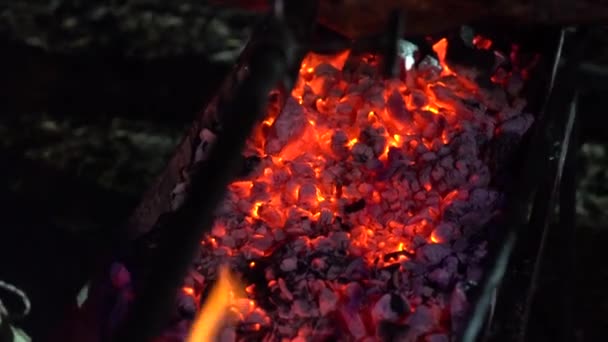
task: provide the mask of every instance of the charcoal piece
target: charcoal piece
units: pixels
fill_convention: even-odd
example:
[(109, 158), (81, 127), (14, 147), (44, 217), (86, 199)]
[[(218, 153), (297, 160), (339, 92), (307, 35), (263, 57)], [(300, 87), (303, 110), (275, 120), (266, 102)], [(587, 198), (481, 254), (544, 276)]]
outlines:
[(350, 263), (347, 267), (344, 272), (345, 277), (350, 280), (359, 280), (368, 278), (370, 274), (368, 267), (363, 259), (357, 258)]
[(373, 158), (374, 157), (374, 153), (372, 148), (371, 147), (360, 142), (358, 142), (353, 146), (352, 151), (353, 157), (356, 161), (361, 162), (365, 162)]
[(387, 110), (389, 115), (400, 122), (404, 123), (408, 123), (412, 121), (412, 113), (408, 111), (406, 107), (405, 108), (405, 103), (401, 94), (395, 89), (389, 96), (387, 100)]
[(426, 244), (418, 249), (416, 252), (416, 258), (420, 261), (429, 265), (435, 265), (439, 263), (446, 257), (452, 253), (452, 250), (448, 247), (442, 244)]
[(427, 335), (425, 338), (424, 342), (449, 342), (449, 338), (448, 335), (440, 333), (436, 333), (438, 334)]
[(518, 116), (512, 118), (504, 122), (498, 126), (498, 130), (500, 134), (505, 133), (513, 133), (521, 136), (529, 129), (534, 121), (534, 117), (530, 114), (525, 113)]
[(348, 139), (347, 134), (340, 130), (338, 130), (331, 136), (331, 147), (332, 151), (337, 157), (342, 158), (346, 158), (348, 155), (348, 149), (347, 145)]
[(365, 199), (362, 198), (358, 200), (345, 206), (344, 208), (344, 212), (347, 213), (347, 214), (356, 212), (361, 210), (364, 209), (366, 204)]
[(323, 288), (319, 296), (318, 302), (320, 313), (324, 316), (331, 312), (336, 310), (337, 302), (338, 304), (338, 296), (331, 290), (327, 288)]
[(190, 295), (180, 294), (177, 299), (177, 303), (178, 311), (179, 316), (184, 319), (194, 319), (196, 313), (196, 309), (197, 309), (195, 300)]
[(452, 277), (450, 273), (442, 268), (437, 268), (431, 272), (428, 276), (429, 280), (435, 284), (441, 289), (443, 290), (448, 289), (449, 286), (452, 279), (450, 278)]
[(262, 159), (260, 158), (262, 157), (255, 155), (251, 155), (253, 156), (249, 156), (242, 158), (240, 170), (238, 174), (237, 178), (246, 178), (252, 174), (260, 164)]
[(452, 331), (456, 332), (461, 330), (465, 322), (468, 307), (468, 303), (464, 289), (465, 285), (460, 283), (457, 283), (450, 297), (449, 305), (450, 311), (450, 315), (452, 323)]
[(403, 256), (412, 257), (415, 255), (410, 252), (404, 250), (402, 251), (398, 251), (390, 253), (385, 254), (383, 258), (384, 263), (385, 262), (388, 262), (392, 260), (398, 260), (399, 256)]
[[(374, 320), (374, 322), (389, 321), (393, 322), (398, 320), (403, 313), (403, 306), (395, 308), (393, 307), (392, 298), (392, 294), (384, 294), (375, 304), (372, 309), (371, 315)], [(396, 304), (394, 305), (398, 306), (401, 304)], [(398, 299), (401, 300), (401, 298)]]
[(402, 337), (406, 334), (408, 330), (408, 326), (400, 323), (386, 321), (382, 321), (378, 323), (377, 332), (377, 336), (383, 341), (400, 341)]
[(410, 308), (409, 305), (405, 299), (399, 295), (393, 293), (393, 294), (390, 295), (390, 306), (392, 310), (400, 316), (402, 316), (410, 312)]
[(406, 322), (409, 325), (410, 329), (408, 333), (409, 340), (414, 341), (420, 337), (434, 330), (437, 326), (439, 324), (440, 314), (436, 307), (423, 305), (417, 307), (413, 314), (409, 316)]

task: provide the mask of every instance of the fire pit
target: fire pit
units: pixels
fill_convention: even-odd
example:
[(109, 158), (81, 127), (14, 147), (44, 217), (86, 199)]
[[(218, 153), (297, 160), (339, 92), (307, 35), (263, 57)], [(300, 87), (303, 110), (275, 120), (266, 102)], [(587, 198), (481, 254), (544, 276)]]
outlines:
[[(487, 275), (505, 232), (501, 231), (511, 196), (518, 156), (543, 102), (552, 58), (500, 37), (475, 33), (471, 28), (434, 37), (398, 41), (398, 72), (388, 79), (383, 71), (391, 58), (359, 48), (345, 49), (331, 54), (307, 53), (300, 63), (293, 91), (277, 86), (270, 94), (266, 113), (247, 140), (237, 180), (232, 180), (219, 207), (215, 209), (212, 230), (200, 240), (200, 247), (181, 288), (171, 321), (164, 328), (157, 341), (184, 341), (196, 319), (211, 337), (224, 341), (330, 341), (451, 341), (461, 336), (469, 324), (478, 286), (489, 282)], [(209, 106), (178, 150), (167, 171), (134, 216), (131, 230), (146, 251), (154, 250), (171, 231), (165, 224), (150, 230), (160, 212), (169, 217), (192, 199), (189, 191), (195, 172), (204, 167), (227, 122), (218, 109), (226, 99), (219, 97)], [(115, 264), (112, 280), (116, 291), (125, 294), (145, 280), (141, 256), (154, 252), (135, 253), (139, 256), (125, 259), (125, 266)], [(224, 90), (230, 92), (230, 84), (248, 77), (247, 50)], [(121, 311), (113, 310), (113, 321), (122, 319)], [(131, 295), (123, 295), (123, 306)]]

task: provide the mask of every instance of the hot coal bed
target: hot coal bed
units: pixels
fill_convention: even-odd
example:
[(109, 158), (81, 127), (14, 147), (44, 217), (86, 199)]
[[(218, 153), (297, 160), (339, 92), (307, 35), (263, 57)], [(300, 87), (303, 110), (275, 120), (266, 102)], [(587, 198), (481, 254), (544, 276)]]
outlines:
[[(400, 74), (387, 80), (381, 72), (382, 58), (378, 55), (347, 50), (331, 55), (308, 53), (301, 64), (295, 86), (289, 94), (281, 89), (273, 90), (267, 113), (246, 143), (242, 175), (230, 184), (228, 193), (216, 211), (212, 231), (200, 241), (200, 250), (179, 293), (174, 317), (156, 341), (185, 341), (199, 310), (213, 300), (212, 288), (225, 268), (234, 275), (228, 315), (222, 318), (215, 340), (223, 341), (453, 341), (464, 328), (471, 304), (468, 291), (482, 282), (488, 249), (488, 228), (501, 214), (507, 200), (509, 162), (536, 118), (527, 108), (528, 100), (523, 94), (540, 59), (522, 54), (516, 44), (500, 50), (489, 37), (456, 34), (446, 37), (427, 38), (421, 43), (399, 42)], [(192, 155), (191, 166), (181, 171), (183, 176), (171, 193), (171, 210), (177, 210), (188, 197), (188, 170), (204, 162), (223, 126), (212, 104), (205, 114)], [(471, 63), (449, 63), (450, 49), (464, 49), (475, 63), (481, 59), (487, 63), (479, 68)], [(128, 266), (114, 265), (116, 287), (128, 289)]]

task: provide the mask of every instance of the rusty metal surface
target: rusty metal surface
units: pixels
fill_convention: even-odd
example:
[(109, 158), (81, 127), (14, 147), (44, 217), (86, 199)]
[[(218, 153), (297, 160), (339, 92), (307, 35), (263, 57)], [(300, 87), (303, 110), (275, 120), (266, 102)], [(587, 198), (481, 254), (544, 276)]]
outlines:
[[(469, 24), (481, 21), (510, 24), (516, 23), (525, 24), (539, 24), (554, 25), (600, 23), (608, 21), (608, 2), (604, 0), (499, 0), (386, 0), (369, 1), (365, 0), (324, 0), (320, 3), (318, 20), (322, 24), (353, 39), (368, 36), (383, 31), (390, 19), (390, 14), (396, 10), (405, 12), (406, 16), (408, 34), (433, 34), (465, 24)], [(246, 8), (252, 11), (267, 11), (269, 6), (267, 1), (257, 0), (253, 1), (241, 0), (214, 0), (213, 3), (222, 5)]]

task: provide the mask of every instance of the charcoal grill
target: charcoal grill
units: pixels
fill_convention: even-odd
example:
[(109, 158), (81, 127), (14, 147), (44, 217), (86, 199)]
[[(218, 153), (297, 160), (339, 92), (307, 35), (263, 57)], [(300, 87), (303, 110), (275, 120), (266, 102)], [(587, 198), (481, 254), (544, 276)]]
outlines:
[[(260, 113), (266, 104), (282, 106), (304, 53), (309, 49), (325, 52), (343, 48), (344, 41), (332, 40), (332, 44), (325, 44), (309, 30), (310, 17), (304, 15), (301, 19), (288, 18), (284, 21), (271, 17), (259, 26), (219, 93), (198, 117), (186, 134), (163, 173), (147, 193), (128, 223), (126, 233), (130, 239), (120, 250), (119, 259), (127, 261), (135, 278), (145, 273), (152, 263), (157, 269), (146, 275), (153, 279), (155, 286), (140, 294), (133, 308), (133, 317), (127, 320), (118, 340), (139, 341), (154, 335), (162, 324), (161, 316), (155, 315), (156, 310), (169, 310), (172, 290), (178, 287), (191, 254), (187, 241), (197, 243), (202, 229), (210, 225), (212, 207), (219, 199), (226, 184), (239, 167), (237, 156), (256, 118), (252, 115), (244, 120), (227, 120), (225, 141), (218, 141), (218, 152), (201, 168), (189, 173), (194, 189), (185, 209), (171, 214), (171, 192), (192, 164), (201, 128), (210, 126), (221, 116), (233, 118), (246, 107)], [(490, 254), (482, 283), (471, 284), (470, 295), (473, 300), (470, 315), (459, 339), (463, 341), (492, 340), (524, 340), (547, 228), (558, 194), (562, 195), (562, 207), (571, 206), (571, 191), (557, 192), (563, 179), (571, 188), (573, 173), (570, 165), (574, 149), (572, 139), (576, 118), (577, 95), (575, 86), (578, 73), (577, 63), (582, 57), (585, 34), (564, 29), (533, 27), (496, 31), (481, 23), (473, 28), (501, 44), (520, 43), (523, 51), (542, 53), (542, 61), (535, 69), (529, 95), (531, 111), (539, 114), (533, 131), (526, 137), (512, 171), (515, 186), (509, 193), (509, 206), (498, 222), (492, 222)], [(394, 55), (394, 42), (402, 28), (398, 17), (391, 23), (390, 34), (375, 44), (365, 41), (355, 48), (386, 51), (388, 56)], [(79, 341), (97, 341), (99, 336), (91, 336), (102, 330), (100, 321), (108, 319), (102, 315), (94, 318), (96, 329), (78, 337)], [(103, 288), (107, 282), (108, 266), (104, 264), (97, 283)], [(315, 42), (304, 47), (296, 45), (296, 41)], [(324, 38), (331, 36), (327, 30), (318, 30)], [(573, 218), (564, 214), (562, 218), (567, 225)], [(158, 244), (150, 253), (150, 241)], [(93, 291), (91, 297), (100, 296), (100, 292)], [(83, 324), (74, 318), (72, 325)], [(533, 267), (529, 267), (530, 260), (534, 261)], [(535, 38), (528, 34), (534, 30)]]

